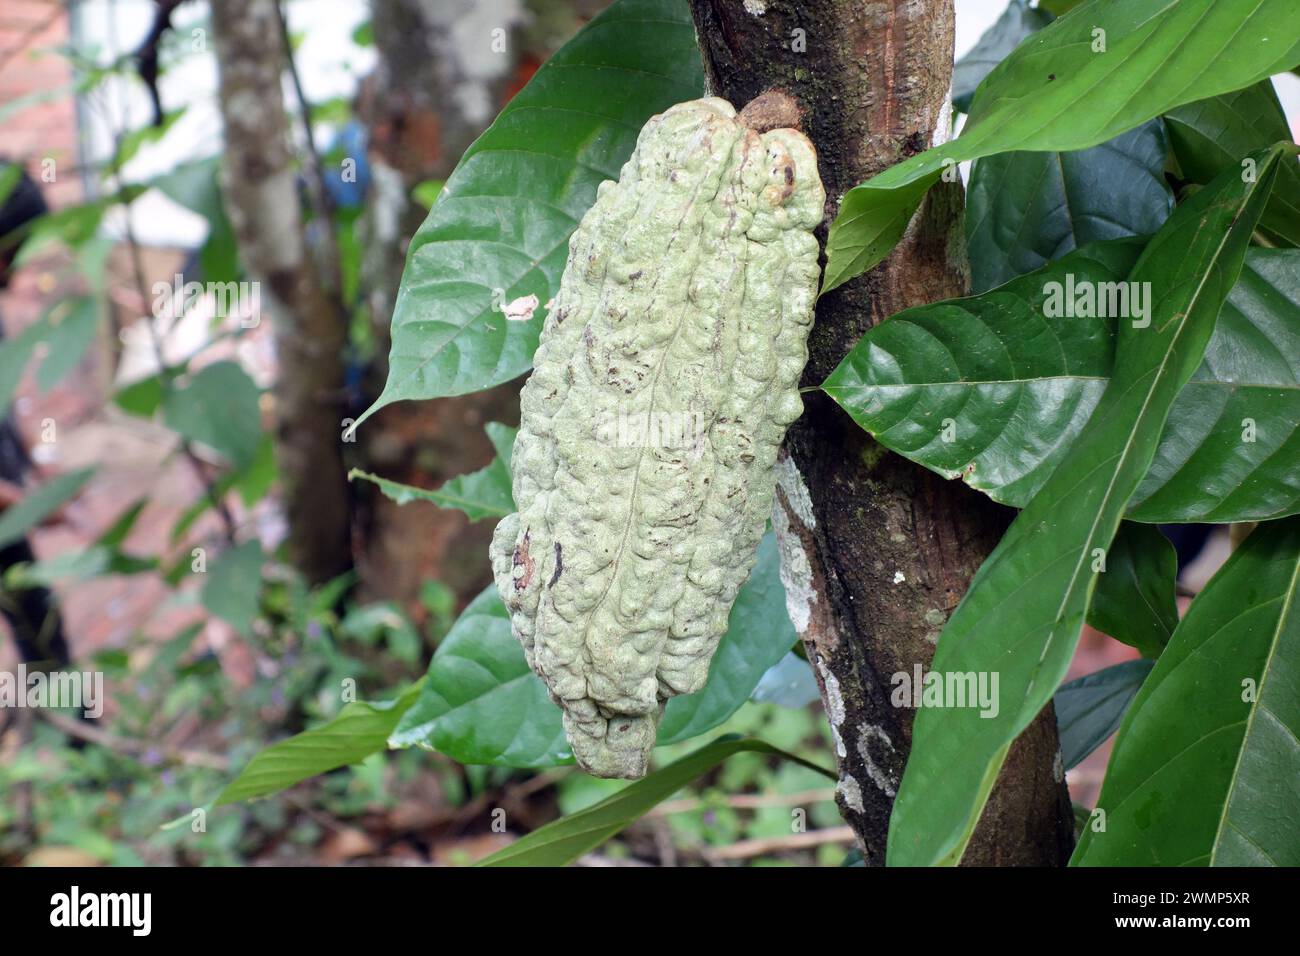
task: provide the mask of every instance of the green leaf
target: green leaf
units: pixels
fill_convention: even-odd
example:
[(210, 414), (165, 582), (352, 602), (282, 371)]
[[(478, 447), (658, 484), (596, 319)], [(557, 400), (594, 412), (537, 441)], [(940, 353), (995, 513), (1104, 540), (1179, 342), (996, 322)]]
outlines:
[[(0, 208), (2, 208), (22, 178), (23, 172), (23, 166), (3, 159), (0, 163)], [(5, 238), (1, 234), (0, 239)]]
[(1220, 312), (1204, 361), (1177, 398), (1152, 464), (1129, 504), (1128, 517), (1145, 522), (1240, 522), (1273, 518), (1300, 512), (1300, 250), (1250, 249), (1242, 273)]
[(504, 517), (515, 510), (512, 492), (510, 468), (511, 451), (517, 429), (492, 421), (485, 427), (498, 456), (487, 466), (475, 472), (453, 478), (436, 490), (423, 489), (354, 469), (349, 472), (349, 479), (360, 478), (376, 484), (385, 495), (400, 505), (419, 500), (431, 502), (442, 508), (453, 508), (464, 512), (471, 521)]
[(1141, 659), (1112, 666), (1062, 685), (1053, 697), (1059, 733), (1063, 769), (1068, 770), (1078, 765), (1118, 729), (1131, 702), (1155, 664), (1153, 660)]
[(778, 663), (766, 671), (751, 695), (751, 700), (757, 703), (769, 703), (784, 707), (802, 709), (820, 698), (820, 692), (808, 661), (793, 652), (787, 652)]
[(399, 718), (414, 701), (421, 685), (418, 681), (392, 701), (376, 702), (356, 701), (345, 706), (335, 718), (319, 726), (272, 745), (256, 755), (235, 780), (225, 788), (216, 801), (218, 806), (274, 793), (315, 775), (363, 760), (370, 755), (384, 750), (388, 736)]
[(1300, 694), (1300, 517), (1259, 526), (1197, 597), (1130, 708), (1113, 751), (1098, 804), (1106, 813), (1104, 833), (1086, 827), (1071, 863), (1082, 865), (1144, 865), (1297, 866), (1300, 858)]
[(241, 469), (251, 464), (258, 452), (262, 437), (259, 390), (247, 373), (234, 361), (219, 361), (205, 367), (187, 378), (180, 379), (175, 389), (168, 391), (163, 400), (163, 415), (165, 423), (184, 437), (210, 447)]
[(165, 112), (158, 125), (150, 124), (127, 132), (118, 139), (114, 154), (108, 159), (107, 168), (115, 173), (132, 160), (143, 146), (156, 143), (163, 139), (185, 112), (185, 108)]
[(1024, 0), (1012, 0), (998, 19), (980, 38), (972, 49), (954, 65), (952, 81), (952, 99), (954, 107), (963, 112), (967, 112), (976, 89), (986, 76), (1028, 36), (1050, 23), (1053, 18), (1051, 14), (1039, 8), (1030, 7)]
[(149, 183), (176, 203), (195, 212), (207, 220), (209, 231), (199, 255), (202, 279), (208, 282), (233, 282), (240, 276), (236, 244), (232, 226), (226, 214), (219, 181), (220, 155), (182, 164)]
[(106, 531), (96, 540), (94, 544), (113, 549), (120, 548), (134, 527), (140, 515), (149, 502), (149, 497), (139, 499), (122, 511)]
[(1140, 255), (1144, 242), (1126, 240), (1090, 246), (981, 296), (946, 301), (905, 310), (868, 331), (821, 387), (883, 445), (948, 478), (959, 478), (998, 501), (1022, 508), (1040, 487), (1079, 434), (1104, 390), (1113, 360), (1115, 319), (1045, 317), (1045, 302), (1054, 283), (1065, 288), (1071, 275), (1076, 286), (1123, 280)]
[[(1228, 168), (1238, 168), (1246, 154), (1276, 142), (1291, 139), (1290, 128), (1271, 81), (1266, 79), (1249, 87), (1183, 106), (1167, 112), (1164, 117), (1174, 155), (1185, 179), (1197, 183), (1207, 183)], [(1278, 244), (1300, 247), (1300, 163), (1284, 163), (1260, 222), (1260, 229)]]
[[(1071, 151), (1095, 146), (1180, 105), (1250, 85), (1300, 62), (1300, 22), (1293, 15), (1291, 0), (1092, 0), (1031, 36), (985, 78), (972, 103), (969, 121), (958, 139), (925, 151), (849, 190), (829, 231), (823, 293), (878, 264), (897, 242), (925, 194), (948, 165), (1013, 150)], [(1104, 32), (1105, 52), (1094, 52), (1099, 30)]]
[(259, 599), (262, 580), (261, 571), (265, 558), (259, 542), (252, 539), (220, 555), (206, 574), (206, 578), (201, 592), (201, 603), (214, 615), (224, 620), (245, 636), (251, 634), (252, 625), (259, 611)]
[(246, 467), (232, 476), (231, 487), (237, 490), (245, 506), (251, 508), (265, 496), (270, 489), (278, 474), (274, 438), (268, 434), (263, 434), (254, 457)]
[(339, 623), (340, 634), (376, 648), (383, 641), (389, 655), (406, 663), (415, 664), (419, 660), (422, 641), (416, 627), (395, 602), (380, 602), (351, 609)]
[(59, 475), (28, 491), (19, 502), (0, 513), (0, 547), (4, 547), (24, 537), (28, 532), (78, 493), (94, 472), (94, 468), (88, 468)]
[(42, 319), (33, 323), (16, 336), (0, 341), (0, 415), (7, 414), (28, 363), (46, 332), (46, 323)]
[(444, 187), (444, 180), (427, 180), (419, 183), (411, 190), (411, 198), (426, 209), (431, 209)]
[(780, 559), (774, 534), (767, 533), (760, 543), (755, 568), (739, 594), (732, 610), (727, 633), (721, 641), (711, 663), (707, 683), (698, 693), (673, 698), (667, 703), (656, 742), (662, 746), (695, 737), (723, 723), (751, 696), (765, 673), (785, 656), (798, 638), (787, 612), (785, 590), (780, 578)]
[(1080, 4), (1084, 0), (1039, 0), (1038, 7), (1057, 16), (1061, 16)]
[(43, 340), (47, 353), (36, 373), (36, 382), (40, 393), (45, 394), (78, 366), (94, 343), (101, 326), (102, 302), (95, 296), (76, 296), (61, 301), (49, 312), (45, 321), (47, 330)]
[[(645, 121), (673, 104), (700, 96), (703, 82), (692, 22), (686, 0), (620, 0), (595, 18), (545, 64), (462, 158), (412, 242), (393, 317), (389, 378), (381, 396), (356, 424), (392, 401), (464, 394), (510, 380), (530, 368), (548, 303), (556, 292), (567, 257), (567, 241), (604, 180), (616, 179)], [(507, 320), (501, 306), (530, 295), (536, 295), (539, 305), (528, 320)]]
[(526, 768), (553, 766), (572, 759), (562, 728), (559, 709), (552, 703), (542, 682), (528, 668), (522, 649), (511, 632), (508, 611), (491, 584), (470, 603), (436, 650), (417, 699), (396, 725), (388, 742), (391, 747), (421, 746), (434, 749), (463, 764), (485, 764)]
[[(510, 630), (507, 610), (491, 585), (469, 605), (438, 648), (428, 670), (420, 699), (401, 721), (390, 743), (396, 747), (416, 745), (435, 749), (462, 763), (534, 768), (571, 762), (573, 756), (564, 736), (559, 709), (551, 702), (542, 681), (529, 670), (522, 650)], [(715, 654), (705, 686), (695, 694), (668, 701), (657, 742), (662, 746), (694, 737), (722, 723), (745, 703), (769, 666), (780, 659), (796, 638), (786, 610), (775, 538), (770, 532), (760, 544), (755, 569), (737, 596), (726, 631)]]
[[(1052, 472), (1097, 405), (1111, 369), (1115, 319), (1044, 318), (1048, 283), (1095, 283), (1122, 279), (1140, 247), (1133, 239), (1090, 246), (983, 295), (908, 309), (868, 331), (822, 387), (882, 444), (947, 478), (960, 478), (1000, 502), (1022, 508)], [(1251, 249), (1239, 279), (1219, 315), (1204, 361), (1174, 402), (1151, 467), (1129, 504), (1128, 517), (1148, 523), (1263, 520), (1300, 511), (1300, 436), (1300, 252)]]
[(1004, 152), (976, 161), (971, 172), (965, 221), (974, 293), (986, 291), (1089, 242), (1157, 232), (1172, 210), (1175, 201), (1163, 174), (1168, 150), (1163, 125), (1156, 119), (1095, 147), (1074, 152)]
[(749, 752), (773, 756), (792, 761), (835, 779), (833, 773), (810, 762), (755, 739), (725, 736), (693, 753), (633, 783), (591, 807), (543, 826), (476, 864), (485, 867), (566, 866), (617, 834), (693, 780), (717, 766), (736, 753)]
[(1105, 571), (1100, 576), (1087, 615), (1088, 623), (1109, 636), (1138, 649), (1144, 657), (1154, 659), (1158, 657), (1178, 624), (1179, 616), (1176, 601), (1177, 554), (1172, 544), (1156, 527), (1126, 521), (1121, 524), (1119, 531), (1105, 555)]
[(1147, 326), (1121, 322), (1115, 371), (1094, 413), (1045, 483), (983, 564), (940, 637), (932, 668), (939, 673), (999, 673), (1001, 709), (988, 719), (971, 709), (921, 708), (915, 719), (912, 749), (890, 821), (888, 860), (892, 865), (956, 864), (960, 859), (1012, 742), (1050, 699), (1068, 668), (1097, 579), (1097, 560), (1111, 544), (1127, 502), (1148, 468), (1173, 400), (1200, 363), (1219, 309), (1236, 279), (1248, 243), (1274, 178), (1283, 147), (1256, 155), (1261, 177), (1250, 184), (1231, 171), (1184, 203), (1148, 245), (1129, 279), (1152, 284), (1154, 299)]
[(124, 411), (130, 414), (150, 419), (162, 404), (165, 390), (161, 378), (155, 374), (123, 386), (113, 397), (113, 402)]

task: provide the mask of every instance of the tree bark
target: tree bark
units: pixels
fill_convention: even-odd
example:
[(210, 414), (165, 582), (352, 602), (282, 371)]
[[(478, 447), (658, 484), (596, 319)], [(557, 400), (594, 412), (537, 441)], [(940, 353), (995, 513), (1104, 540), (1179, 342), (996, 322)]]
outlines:
[[(948, 482), (880, 447), (822, 392), (806, 392), (804, 414), (787, 435), (774, 521), (782, 549), (782, 574), (792, 615), (816, 674), (832, 727), (840, 776), (836, 802), (861, 841), (867, 864), (883, 864), (889, 816), (910, 746), (913, 710), (890, 705), (891, 675), (930, 665), (939, 631), (1009, 522), (1009, 512), (959, 482)], [(710, 92), (741, 106), (768, 89), (793, 95), (802, 112), (802, 128), (816, 146), (828, 199), (822, 239), (844, 193), (855, 184), (948, 137), (954, 20), (952, 0), (691, 0)], [(934, 188), (892, 255), (874, 269), (820, 299), (803, 386), (819, 385), (868, 328), (904, 308), (966, 293), (969, 278), (961, 227), (961, 183), (940, 183)], [(1013, 745), (962, 864), (1057, 865), (1067, 860), (1073, 841), (1069, 800), (1061, 771), (1054, 713), (1050, 704)]]
[(289, 560), (311, 583), (321, 583), (351, 567), (349, 495), (342, 453), (345, 320), (325, 290), (306, 241), (281, 83), (284, 59), (275, 0), (221, 0), (211, 11), (219, 74), (219, 94), (225, 137), (222, 159), (222, 192), (243, 264), (270, 295), (279, 370), (274, 391), (276, 451), (287, 515)]

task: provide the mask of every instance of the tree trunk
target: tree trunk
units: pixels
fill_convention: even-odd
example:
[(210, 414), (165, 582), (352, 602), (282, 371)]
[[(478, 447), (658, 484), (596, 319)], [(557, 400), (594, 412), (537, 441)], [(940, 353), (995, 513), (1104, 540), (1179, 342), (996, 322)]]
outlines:
[(326, 293), (306, 242), (281, 83), (284, 59), (276, 0), (223, 0), (211, 9), (219, 73), (219, 94), (225, 137), (222, 164), (222, 193), (243, 263), (270, 295), (279, 368), (275, 390), (276, 450), (288, 523), (288, 549), (291, 563), (312, 583), (320, 583), (350, 568), (350, 507), (342, 452), (345, 318)]
[[(879, 446), (823, 393), (809, 391), (804, 413), (787, 438), (774, 521), (782, 547), (782, 574), (793, 619), (813, 665), (833, 730), (840, 776), (836, 802), (861, 841), (868, 864), (883, 864), (889, 816), (911, 742), (912, 710), (890, 705), (891, 675), (930, 665), (939, 631), (1009, 522), (1009, 513), (960, 482), (947, 482)], [(828, 199), (822, 239), (845, 191), (872, 175), (948, 137), (954, 20), (952, 0), (817, 0), (691, 0), (711, 93), (741, 106), (768, 89), (780, 89), (793, 96), (802, 111), (802, 128), (816, 146)], [(818, 386), (868, 328), (901, 309), (965, 293), (969, 279), (961, 228), (961, 183), (940, 183), (934, 188), (896, 249), (880, 266), (819, 300), (803, 386)], [(1067, 860), (1072, 844), (1071, 812), (1060, 766), (1054, 713), (1050, 704), (1014, 744), (962, 864), (1057, 865)]]

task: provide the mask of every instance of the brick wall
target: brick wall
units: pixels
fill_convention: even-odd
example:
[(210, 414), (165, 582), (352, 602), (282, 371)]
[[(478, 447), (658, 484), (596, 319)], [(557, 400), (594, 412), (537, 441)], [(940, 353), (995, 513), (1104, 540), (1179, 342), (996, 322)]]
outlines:
[[(40, 182), (48, 202), (57, 207), (76, 202), (83, 196), (77, 169), (77, 136), (75, 104), (69, 88), (74, 76), (67, 60), (50, 49), (68, 43), (69, 27), (67, 11), (61, 0), (4, 0), (0, 5), (0, 111), (20, 98), (47, 92), (51, 97), (0, 120), (0, 154), (23, 163), (29, 174)], [(42, 181), (42, 160), (54, 159), (55, 182)]]

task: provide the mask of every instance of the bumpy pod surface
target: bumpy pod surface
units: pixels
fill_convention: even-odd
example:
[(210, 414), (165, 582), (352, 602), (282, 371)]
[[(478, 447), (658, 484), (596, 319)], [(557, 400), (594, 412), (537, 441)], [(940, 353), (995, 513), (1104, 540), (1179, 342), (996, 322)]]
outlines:
[(533, 373), (521, 393), (522, 419), (512, 458), (513, 493), (519, 511), (498, 523), (491, 550), (495, 579), (529, 663), (563, 710), (565, 731), (579, 765), (601, 777), (634, 777), (644, 775), (665, 700), (701, 689), (737, 593), (751, 571), (773, 500), (777, 451), (787, 428), (803, 411), (798, 391), (818, 283), (818, 245), (811, 231), (823, 217), (824, 197), (812, 145), (795, 129), (754, 132), (725, 100), (710, 98), (677, 105), (647, 122), (618, 182), (606, 181), (570, 241), (568, 263), (542, 333)]

